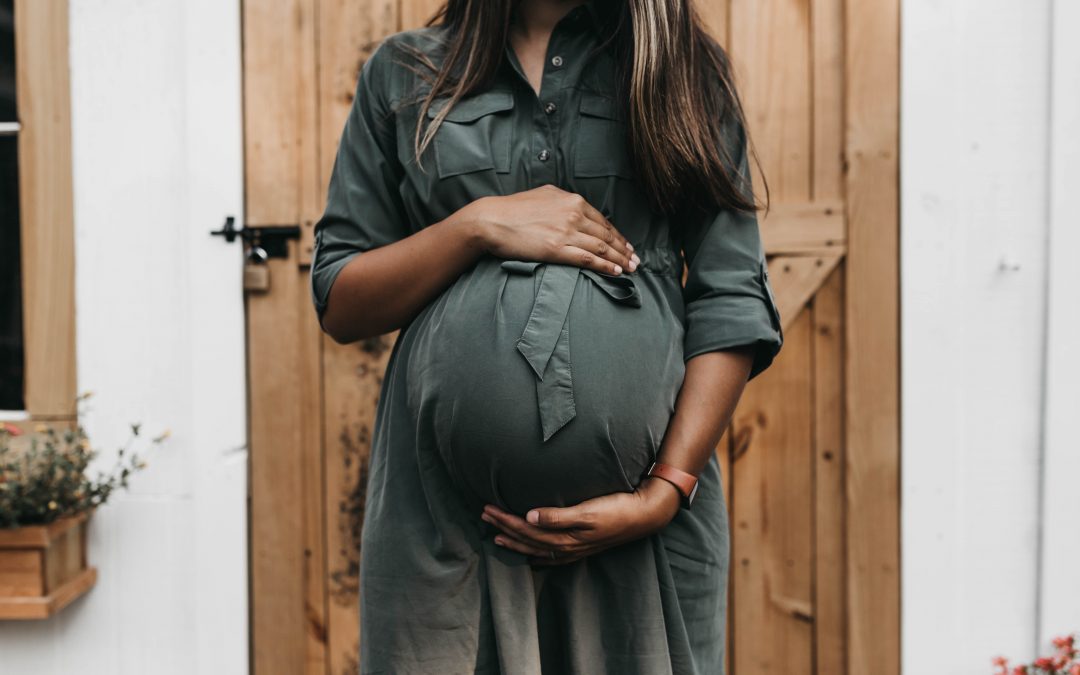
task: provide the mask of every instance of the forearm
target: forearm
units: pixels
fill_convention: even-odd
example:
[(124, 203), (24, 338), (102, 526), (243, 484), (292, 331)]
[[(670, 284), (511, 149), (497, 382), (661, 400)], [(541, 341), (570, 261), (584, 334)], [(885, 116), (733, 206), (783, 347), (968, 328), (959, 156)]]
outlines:
[(482, 234), (483, 226), (472, 203), (447, 218), (393, 243), (368, 250), (355, 257), (341, 270), (331, 288), (323, 318), (323, 327), (337, 342), (346, 343), (396, 330), (404, 325), (468, 268), (485, 250)]
[[(655, 532), (664, 527), (677, 515), (681, 507), (681, 495), (673, 484), (661, 478), (649, 477), (632, 493), (618, 492), (598, 497), (567, 507), (532, 508), (524, 519), (488, 504), (481, 518), (501, 529), (496, 542), (530, 557), (532, 564), (564, 564)], [(657, 457), (658, 461), (698, 475), (707, 463), (732, 415), (751, 370), (753, 350), (749, 347), (703, 353), (689, 360), (674, 412)], [(558, 554), (551, 559), (551, 550)]]
[[(704, 468), (729, 422), (747, 381), (752, 363), (753, 351), (751, 347), (706, 352), (687, 361), (683, 384), (677, 397), (674, 413), (666, 431), (656, 460), (697, 476)], [(661, 479), (649, 478), (650, 487), (657, 490), (662, 484), (671, 488), (662, 488), (676, 497), (674, 486)]]

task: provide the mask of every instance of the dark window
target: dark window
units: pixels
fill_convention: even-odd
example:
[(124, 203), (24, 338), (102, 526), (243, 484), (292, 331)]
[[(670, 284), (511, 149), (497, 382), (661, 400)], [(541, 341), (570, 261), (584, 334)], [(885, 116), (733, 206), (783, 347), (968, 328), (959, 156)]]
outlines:
[(24, 393), (23, 319), (22, 304), (18, 157), (18, 123), (15, 80), (14, 0), (0, 0), (0, 410), (21, 410), (25, 408)]

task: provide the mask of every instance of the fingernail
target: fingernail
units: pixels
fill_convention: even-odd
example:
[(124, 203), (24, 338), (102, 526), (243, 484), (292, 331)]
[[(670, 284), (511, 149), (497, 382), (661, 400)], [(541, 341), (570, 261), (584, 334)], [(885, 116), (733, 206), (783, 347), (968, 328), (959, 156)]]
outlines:
[(626, 243), (626, 246), (631, 252), (634, 251), (634, 247), (632, 245), (628, 240)]
[(505, 544), (504, 540), (500, 537), (495, 537), (494, 541), (497, 545), (501, 546), (505, 546)]
[(486, 513), (481, 514), (481, 519), (485, 522), (489, 523), (493, 523), (493, 518), (492, 518)]
[(628, 265), (630, 271), (633, 272), (637, 267), (638, 263), (632, 258), (631, 258)]
[(620, 274), (622, 271), (622, 267), (616, 264), (614, 267), (614, 270), (615, 274)]
[(636, 253), (635, 253), (633, 254), (632, 254), (631, 258), (636, 264), (640, 264), (640, 259)]
[(539, 515), (538, 511), (533, 510), (528, 512), (526, 518), (529, 523), (534, 524), (538, 524), (539, 519)]

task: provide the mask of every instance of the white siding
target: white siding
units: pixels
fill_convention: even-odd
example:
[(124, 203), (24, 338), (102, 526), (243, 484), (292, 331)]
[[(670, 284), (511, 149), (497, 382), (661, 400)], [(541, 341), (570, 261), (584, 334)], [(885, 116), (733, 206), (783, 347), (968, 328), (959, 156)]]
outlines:
[[(1049, 635), (1080, 629), (1076, 603), (1055, 602), (1040, 594), (1052, 574), (1063, 580), (1077, 562), (1076, 416), (1080, 409), (1075, 351), (1077, 323), (1076, 254), (1077, 189), (1076, 152), (1078, 69), (1074, 42), (1080, 28), (1075, 0), (1019, 2), (1012, 0), (905, 0), (902, 4), (902, 614), (903, 672), (909, 675), (982, 675), (990, 671), (990, 659), (998, 653), (1019, 661), (1047, 652)], [(1051, 59), (1052, 47), (1068, 40), (1071, 65)], [(1050, 218), (1051, 165), (1059, 195)], [(1052, 616), (1051, 606), (1058, 607), (1053, 626), (1038, 627)]]
[(1049, 250), (1045, 458), (1044, 462), (1041, 597), (1040, 638), (1044, 643), (1057, 635), (1080, 630), (1080, 499), (1080, 40), (1080, 4), (1074, 0), (1058, 0), (1054, 5), (1053, 27), (1050, 172), (1051, 177)]
[(71, 0), (71, 66), (76, 235), (78, 381), (80, 390), (95, 391), (86, 423), (94, 444), (111, 450), (123, 442), (128, 422), (141, 422), (149, 434), (171, 427), (173, 439), (148, 459), (149, 468), (134, 478), (131, 492), (119, 495), (93, 518), (89, 558), (99, 571), (98, 586), (52, 621), (0, 624), (0, 673), (135, 675), (247, 673), (246, 448), (245, 372), (240, 250), (208, 235), (229, 214), (242, 218), (242, 160), (239, 2), (216, 0), (149, 2), (134, 0)]

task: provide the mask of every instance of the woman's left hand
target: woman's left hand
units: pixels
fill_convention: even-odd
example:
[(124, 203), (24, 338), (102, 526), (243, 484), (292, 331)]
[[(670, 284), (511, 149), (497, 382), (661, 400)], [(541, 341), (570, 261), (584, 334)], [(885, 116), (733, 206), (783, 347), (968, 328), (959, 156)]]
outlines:
[(568, 508), (534, 508), (522, 518), (490, 504), (485, 507), (481, 518), (501, 530), (494, 540), (500, 545), (528, 556), (531, 563), (538, 565), (566, 564), (620, 544), (647, 536), (666, 526), (677, 513), (681, 503), (681, 495), (671, 482), (647, 476), (633, 493), (619, 492), (591, 499)]

